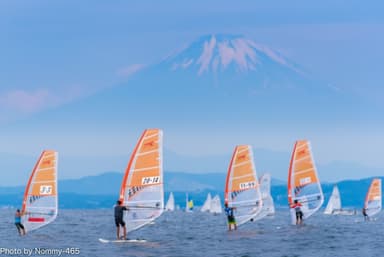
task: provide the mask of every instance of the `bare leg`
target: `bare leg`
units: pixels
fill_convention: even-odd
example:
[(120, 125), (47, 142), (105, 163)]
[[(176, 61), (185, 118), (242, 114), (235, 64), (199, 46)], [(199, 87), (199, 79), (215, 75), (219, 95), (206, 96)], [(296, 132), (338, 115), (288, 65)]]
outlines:
[(234, 230), (237, 230), (237, 225), (238, 224), (234, 223)]
[(123, 239), (125, 240), (127, 238), (126, 235), (126, 226), (123, 226)]
[(120, 238), (120, 226), (117, 226), (117, 240), (121, 239)]

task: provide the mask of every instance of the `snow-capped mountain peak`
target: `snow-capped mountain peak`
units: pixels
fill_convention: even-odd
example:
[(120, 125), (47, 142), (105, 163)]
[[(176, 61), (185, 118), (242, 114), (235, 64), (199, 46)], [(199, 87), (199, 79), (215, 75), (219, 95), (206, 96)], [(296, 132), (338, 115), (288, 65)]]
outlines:
[(166, 62), (170, 64), (172, 70), (187, 69), (193, 68), (197, 70), (197, 74), (201, 75), (205, 73), (224, 71), (232, 67), (234, 68), (236, 72), (248, 72), (256, 70), (267, 62), (272, 62), (278, 65), (283, 66), (299, 73), (299, 70), (285, 58), (282, 55), (266, 46), (258, 44), (253, 41), (240, 36), (216, 35), (202, 37), (179, 52), (167, 58)]

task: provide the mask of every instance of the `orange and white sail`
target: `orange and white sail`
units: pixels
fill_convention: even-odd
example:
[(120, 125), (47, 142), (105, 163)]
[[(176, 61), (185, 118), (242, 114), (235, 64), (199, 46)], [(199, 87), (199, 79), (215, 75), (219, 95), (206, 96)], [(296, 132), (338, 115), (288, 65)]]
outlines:
[(238, 226), (252, 219), (254, 220), (259, 219), (258, 214), (260, 213), (262, 206), (262, 199), (253, 158), (253, 152), (251, 146), (247, 145), (238, 145), (235, 149), (230, 163), (226, 180), (225, 193), (225, 202), (230, 207), (235, 207), (235, 215)]
[(58, 201), (57, 178), (58, 152), (51, 150), (43, 151), (34, 168), (27, 184), (24, 195), (22, 206), (22, 223), (28, 233), (50, 223), (56, 219), (58, 211)]
[[(303, 205), (301, 209), (304, 215), (304, 219), (308, 218), (322, 206), (324, 198), (320, 182), (318, 176), (309, 141), (305, 140), (300, 140), (295, 143), (290, 163), (288, 174), (288, 202), (291, 207), (296, 199)], [(292, 223), (295, 224), (295, 215), (294, 210), (291, 209)]]
[(127, 231), (132, 231), (137, 229), (150, 223), (162, 214), (164, 207), (163, 172), (163, 132), (159, 129), (148, 129), (143, 132), (132, 154), (123, 179), (120, 192), (120, 199), (130, 210), (124, 212), (124, 218), (127, 224)]
[(382, 196), (381, 183), (381, 179), (377, 178), (373, 179), (370, 186), (365, 199), (364, 207), (368, 216), (371, 217), (375, 215), (381, 211), (382, 207)]

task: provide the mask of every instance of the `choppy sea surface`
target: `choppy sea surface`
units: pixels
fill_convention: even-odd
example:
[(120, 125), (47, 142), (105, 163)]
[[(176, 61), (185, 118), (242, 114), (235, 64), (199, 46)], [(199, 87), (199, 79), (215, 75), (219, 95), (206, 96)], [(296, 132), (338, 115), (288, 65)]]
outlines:
[(147, 256), (167, 256), (171, 257), (188, 256), (239, 256), (298, 257), (304, 256), (317, 257), (336, 256), (359, 257), (384, 256), (384, 216), (382, 212), (374, 221), (364, 222), (361, 214), (354, 216), (327, 216), (319, 212), (311, 217), (301, 226), (295, 226), (289, 225), (289, 209), (278, 209), (275, 217), (267, 217), (256, 222), (249, 222), (239, 227), (237, 231), (228, 232), (224, 215), (213, 215), (196, 211), (189, 214), (181, 211), (165, 212), (156, 222), (128, 235), (131, 239), (144, 238), (149, 242), (143, 243), (112, 243), (104, 244), (99, 242), (98, 238), (115, 239), (115, 229), (112, 209), (94, 210), (61, 210), (55, 222), (23, 237), (19, 236), (13, 222), (14, 209), (0, 209), (0, 256), (98, 256), (102, 257)]

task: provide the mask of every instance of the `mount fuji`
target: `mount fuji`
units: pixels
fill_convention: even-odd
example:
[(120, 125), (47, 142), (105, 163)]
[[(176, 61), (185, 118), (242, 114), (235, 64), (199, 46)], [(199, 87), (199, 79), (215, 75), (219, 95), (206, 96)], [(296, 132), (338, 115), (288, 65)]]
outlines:
[(139, 122), (147, 126), (181, 123), (186, 125), (209, 122), (219, 122), (221, 125), (247, 121), (264, 122), (306, 120), (329, 122), (348, 119), (352, 114), (357, 116), (359, 109), (354, 107), (359, 100), (345, 92), (330, 87), (325, 83), (313, 78), (298, 65), (274, 50), (241, 36), (225, 35), (211, 35), (202, 37), (157, 63), (147, 66), (127, 79), (124, 83), (111, 87), (80, 102), (65, 107), (55, 111), (55, 115), (60, 114), (64, 116), (69, 113), (76, 112), (77, 122), (90, 122), (90, 118), (102, 119), (106, 122), (118, 122), (123, 117), (128, 117), (134, 123)]

